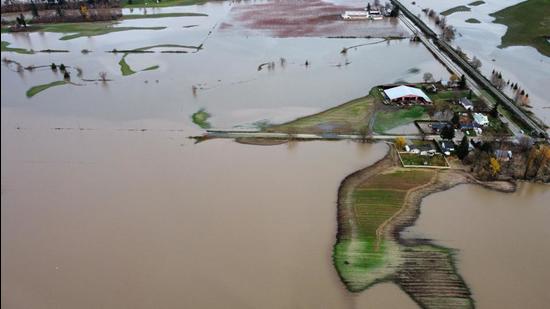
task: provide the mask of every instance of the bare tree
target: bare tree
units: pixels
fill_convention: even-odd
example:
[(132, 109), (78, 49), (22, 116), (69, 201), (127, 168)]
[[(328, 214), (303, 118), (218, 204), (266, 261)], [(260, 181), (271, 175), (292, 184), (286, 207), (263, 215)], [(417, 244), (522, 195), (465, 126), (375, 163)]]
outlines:
[(433, 74), (429, 72), (427, 72), (423, 74), (423, 78), (424, 82), (428, 82), (433, 81)]
[(107, 76), (107, 72), (103, 71), (98, 73), (100, 74), (99, 75), (100, 81), (104, 82), (108, 81)]
[(479, 69), (482, 65), (481, 61), (475, 56), (474, 56), (472, 60), (471, 59), (470, 63), (476, 70), (480, 70)]

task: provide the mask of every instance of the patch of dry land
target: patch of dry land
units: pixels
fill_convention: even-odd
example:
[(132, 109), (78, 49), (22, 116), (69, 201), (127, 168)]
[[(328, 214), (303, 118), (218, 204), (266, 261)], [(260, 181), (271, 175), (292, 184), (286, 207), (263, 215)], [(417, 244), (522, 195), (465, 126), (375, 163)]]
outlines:
[(342, 181), (338, 194), (338, 226), (337, 241), (334, 246), (333, 261), (341, 279), (349, 291), (360, 292), (380, 282), (391, 281), (397, 284), (419, 305), (424, 308), (473, 308), (474, 303), (469, 289), (457, 270), (452, 249), (434, 245), (430, 241), (417, 239), (405, 240), (400, 237), (400, 231), (414, 223), (418, 216), (421, 200), (431, 193), (446, 190), (462, 183), (474, 183), (505, 192), (515, 191), (515, 185), (507, 182), (481, 183), (463, 171), (450, 170), (407, 169), (399, 166), (395, 152), (391, 149), (387, 156), (375, 164), (350, 175)]

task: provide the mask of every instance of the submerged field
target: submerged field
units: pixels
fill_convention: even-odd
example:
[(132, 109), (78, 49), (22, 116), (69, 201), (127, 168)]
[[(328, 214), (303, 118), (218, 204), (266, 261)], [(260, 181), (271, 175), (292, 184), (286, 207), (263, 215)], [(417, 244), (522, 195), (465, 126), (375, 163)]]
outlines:
[(550, 36), (550, 1), (546, 0), (529, 0), (491, 14), (490, 15), (496, 18), (494, 22), (506, 25), (508, 28), (502, 39), (501, 47), (521, 45), (531, 46), (535, 48), (542, 54), (550, 57), (550, 42), (547, 41)]
[(403, 207), (408, 190), (428, 183), (435, 174), (431, 171), (409, 170), (394, 170), (373, 176), (359, 183), (346, 194), (343, 212), (347, 214), (339, 218), (340, 230), (347, 231), (339, 236), (339, 240), (334, 248), (334, 264), (339, 274), (349, 290), (357, 292), (362, 290), (388, 275), (384, 271), (396, 266), (398, 253), (396, 251), (398, 246), (395, 242), (387, 240), (382, 234), (384, 225)]

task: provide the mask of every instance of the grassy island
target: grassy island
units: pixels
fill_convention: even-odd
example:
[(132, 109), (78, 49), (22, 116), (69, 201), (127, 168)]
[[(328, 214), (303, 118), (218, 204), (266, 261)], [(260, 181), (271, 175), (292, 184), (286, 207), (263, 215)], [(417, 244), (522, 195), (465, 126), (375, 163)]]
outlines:
[(1, 41), (1, 52), (13, 52), (21, 54), (34, 54), (34, 52), (33, 51), (22, 48), (16, 48), (10, 47), (8, 46), (12, 44), (11, 43), (6, 41)]
[(550, 43), (548, 40), (550, 37), (550, 1), (546, 0), (529, 0), (496, 12), (489, 15), (496, 17), (494, 22), (508, 26), (508, 28), (502, 39), (500, 47), (515, 46), (530, 46), (535, 48), (544, 55), (550, 57)]
[(469, 18), (464, 21), (468, 23), (473, 23), (478, 24), (482, 22), (475, 18)]
[(200, 127), (204, 129), (209, 129), (211, 126), (207, 119), (211, 117), (211, 115), (203, 108), (201, 108), (201, 109), (193, 114), (191, 118), (192, 118), (193, 123), (197, 124)]
[(30, 98), (41, 92), (46, 90), (52, 87), (54, 87), (68, 84), (68, 82), (63, 80), (59, 81), (57, 81), (46, 84), (39, 85), (31, 87), (26, 93), (26, 96)]
[(128, 31), (133, 30), (161, 30), (167, 27), (113, 27), (117, 24), (113, 22), (88, 22), (86, 23), (63, 23), (41, 24), (34, 24), (29, 27), (29, 31), (51, 32), (67, 34), (60, 38), (60, 40), (70, 40), (82, 37), (88, 37), (102, 35), (114, 32)]
[(468, 7), (463, 5), (455, 7), (454, 7), (444, 11), (440, 13), (441, 15), (446, 16), (450, 15), (457, 12), (465, 12), (470, 11), (472, 10)]

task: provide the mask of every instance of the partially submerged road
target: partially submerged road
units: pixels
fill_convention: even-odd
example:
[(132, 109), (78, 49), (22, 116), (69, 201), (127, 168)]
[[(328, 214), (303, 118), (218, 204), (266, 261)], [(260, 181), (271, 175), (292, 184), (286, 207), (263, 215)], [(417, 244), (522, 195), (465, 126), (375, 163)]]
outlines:
[[(493, 85), (478, 71), (469, 63), (460, 57), (456, 51), (448, 44), (441, 39), (422, 21), (397, 0), (390, 0), (393, 4), (399, 7), (401, 11), (400, 18), (405, 25), (410, 28), (413, 33), (417, 35), (425, 46), (450, 70), (459, 76), (465, 75), (467, 81), (467, 85), (479, 96), (497, 100), (510, 112), (528, 127), (532, 130), (534, 136), (549, 138), (544, 128), (536, 122), (517, 106), (504, 94)], [(509, 124), (510, 128), (514, 134), (521, 133), (521, 131), (511, 120), (504, 122)]]

